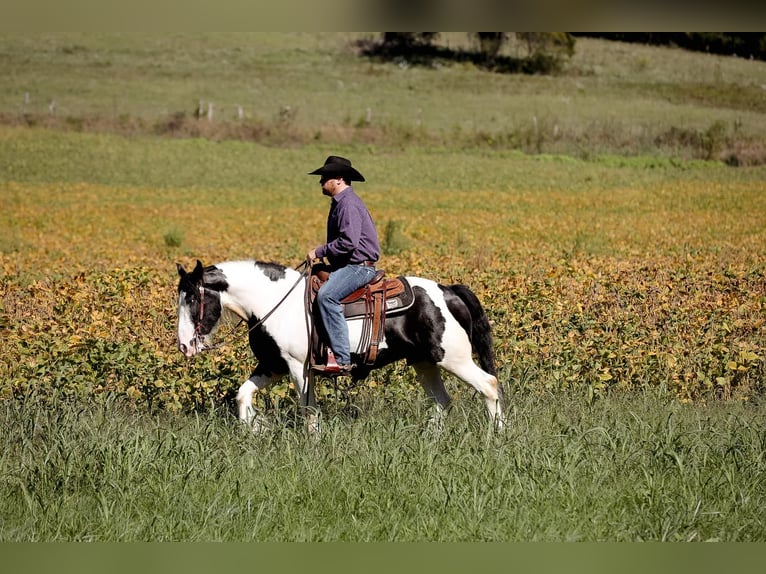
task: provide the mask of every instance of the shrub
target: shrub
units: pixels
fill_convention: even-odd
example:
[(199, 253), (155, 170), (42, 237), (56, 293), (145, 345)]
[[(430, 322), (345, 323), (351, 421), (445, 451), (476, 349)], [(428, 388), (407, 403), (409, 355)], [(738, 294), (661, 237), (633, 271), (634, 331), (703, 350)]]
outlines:
[(180, 247), (183, 242), (184, 236), (183, 231), (177, 228), (173, 228), (167, 231), (166, 231), (163, 237), (165, 245), (170, 248), (176, 248)]
[(408, 246), (408, 242), (402, 232), (402, 221), (390, 220), (386, 224), (384, 231), (384, 236), (382, 244), (382, 250), (385, 254), (392, 255), (396, 255), (405, 251)]

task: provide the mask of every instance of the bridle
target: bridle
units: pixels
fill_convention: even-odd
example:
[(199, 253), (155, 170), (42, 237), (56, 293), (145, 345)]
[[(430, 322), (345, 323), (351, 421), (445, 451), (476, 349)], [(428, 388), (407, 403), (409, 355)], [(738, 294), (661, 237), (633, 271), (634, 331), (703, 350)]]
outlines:
[[(198, 317), (195, 323), (194, 340), (200, 351), (208, 351), (221, 348), (227, 344), (225, 339), (234, 332), (246, 319), (241, 318), (239, 322), (230, 329), (221, 342), (211, 346), (206, 346), (203, 341), (202, 328), (202, 322), (204, 315), (205, 303), (205, 289), (203, 283), (198, 286), (200, 297), (200, 308)], [(262, 318), (249, 327), (245, 334), (249, 333), (263, 324), (284, 302), (287, 298), (303, 279), (308, 276), (311, 269), (311, 262), (307, 259), (294, 268), (300, 271), (300, 275), (290, 288), (271, 310), (265, 314)]]
[(200, 299), (200, 305), (198, 317), (195, 323), (193, 343), (200, 351), (205, 351), (211, 349), (212, 347), (205, 346), (202, 333), (202, 322), (204, 317), (205, 301), (205, 290), (204, 285), (200, 284), (198, 287)]
[(195, 325), (195, 337), (200, 338), (201, 336), (202, 325), (202, 321), (204, 316), (205, 300), (205, 290), (204, 285), (200, 284), (198, 288), (200, 297), (200, 306), (199, 315)]

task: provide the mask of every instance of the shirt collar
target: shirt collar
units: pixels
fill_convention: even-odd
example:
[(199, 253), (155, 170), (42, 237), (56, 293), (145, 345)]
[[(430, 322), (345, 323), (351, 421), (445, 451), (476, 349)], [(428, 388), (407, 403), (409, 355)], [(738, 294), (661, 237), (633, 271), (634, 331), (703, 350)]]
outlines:
[[(332, 197), (332, 201), (336, 203), (340, 201), (343, 197), (347, 197), (349, 195), (353, 194), (353, 190), (352, 186), (349, 185), (340, 192), (336, 194)], [(350, 190), (351, 194), (348, 193)]]

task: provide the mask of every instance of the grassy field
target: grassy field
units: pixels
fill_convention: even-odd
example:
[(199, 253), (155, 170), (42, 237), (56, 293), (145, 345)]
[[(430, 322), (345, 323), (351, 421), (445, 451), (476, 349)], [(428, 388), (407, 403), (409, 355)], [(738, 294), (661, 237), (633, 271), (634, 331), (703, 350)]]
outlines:
[[(357, 56), (353, 41), (373, 37), (369, 34), (256, 34), (142, 35), (51, 34), (7, 35), (0, 38), (0, 73), (4, 79), (0, 99), (2, 120), (78, 129), (99, 129), (129, 133), (164, 132), (264, 140), (282, 143), (337, 142), (451, 145), (515, 148), (527, 151), (587, 156), (600, 153), (643, 154), (731, 159), (745, 164), (766, 162), (766, 128), (764, 94), (766, 63), (654, 47), (632, 46), (581, 38), (563, 74), (555, 77), (490, 74), (470, 65), (411, 66), (407, 61), (384, 65)], [(453, 48), (468, 48), (465, 34), (444, 34), (439, 42)], [(206, 118), (212, 104), (213, 122), (191, 121), (198, 107)]]
[(508, 433), (493, 435), (476, 412), (457, 406), (438, 439), (423, 430), (427, 405), (416, 395), (405, 401), (368, 397), (366, 414), (355, 420), (336, 415), (325, 420), (323, 435), (313, 440), (290, 428), (291, 412), (277, 416), (273, 428), (255, 437), (225, 412), (214, 410), (189, 416), (151, 415), (115, 398), (82, 403), (36, 396), (0, 405), (3, 427), (0, 467), (2, 474), (2, 540), (159, 541), (763, 541), (764, 414), (741, 403), (698, 407), (680, 405), (646, 393), (638, 397), (609, 398), (592, 405), (575, 393), (514, 393), (515, 416)]
[[(0, 540), (764, 540), (764, 409), (766, 269), (766, 174), (757, 143), (766, 139), (762, 91), (765, 63), (581, 39), (564, 75), (552, 77), (493, 76), (468, 66), (423, 68), (358, 60), (343, 36), (286, 35), (122, 36), (86, 34), (0, 37), (0, 337), (4, 343), (0, 371)], [(466, 283), (477, 293), (492, 320), (500, 378), (509, 399), (509, 431), (488, 435), (481, 401), (452, 378), (446, 382), (456, 401), (443, 433), (433, 436), (425, 425), (430, 407), (404, 364), (382, 369), (357, 386), (319, 385), (325, 432), (309, 441), (296, 418), (287, 380), (255, 399), (273, 425), (257, 437), (234, 423), (230, 401), (255, 364), (242, 340), (188, 362), (175, 349), (176, 264), (254, 258), (296, 265), (324, 234), (326, 202), (310, 172), (332, 152), (350, 157), (369, 180), (358, 186), (378, 224), (385, 250), (382, 265), (390, 274), (426, 275), (443, 283)], [(216, 102), (215, 121), (190, 117), (199, 99)], [(219, 117), (237, 104), (246, 108), (243, 121)], [(532, 117), (548, 135), (530, 140)], [(731, 153), (750, 160), (726, 166)]]

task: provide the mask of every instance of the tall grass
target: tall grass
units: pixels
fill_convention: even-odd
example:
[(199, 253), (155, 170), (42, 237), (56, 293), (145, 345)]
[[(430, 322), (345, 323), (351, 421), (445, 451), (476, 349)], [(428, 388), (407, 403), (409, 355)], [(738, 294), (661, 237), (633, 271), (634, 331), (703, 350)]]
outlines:
[(764, 541), (762, 508), (766, 502), (764, 418), (762, 409), (746, 405), (699, 408), (684, 406), (655, 394), (618, 396), (592, 403), (570, 394), (512, 394), (513, 412), (507, 433), (489, 434), (481, 405), (470, 397), (458, 399), (441, 434), (425, 427), (426, 403), (421, 400), (387, 403), (376, 396), (361, 398), (358, 419), (339, 413), (325, 420), (321, 436), (310, 440), (299, 425), (293, 428), (291, 410), (271, 414), (276, 424), (257, 436), (239, 425), (225, 412), (211, 411), (189, 416), (148, 415), (113, 397), (84, 401), (52, 401), (42, 394), (1, 406), (0, 493), (0, 541), (215, 541), (639, 541)]

